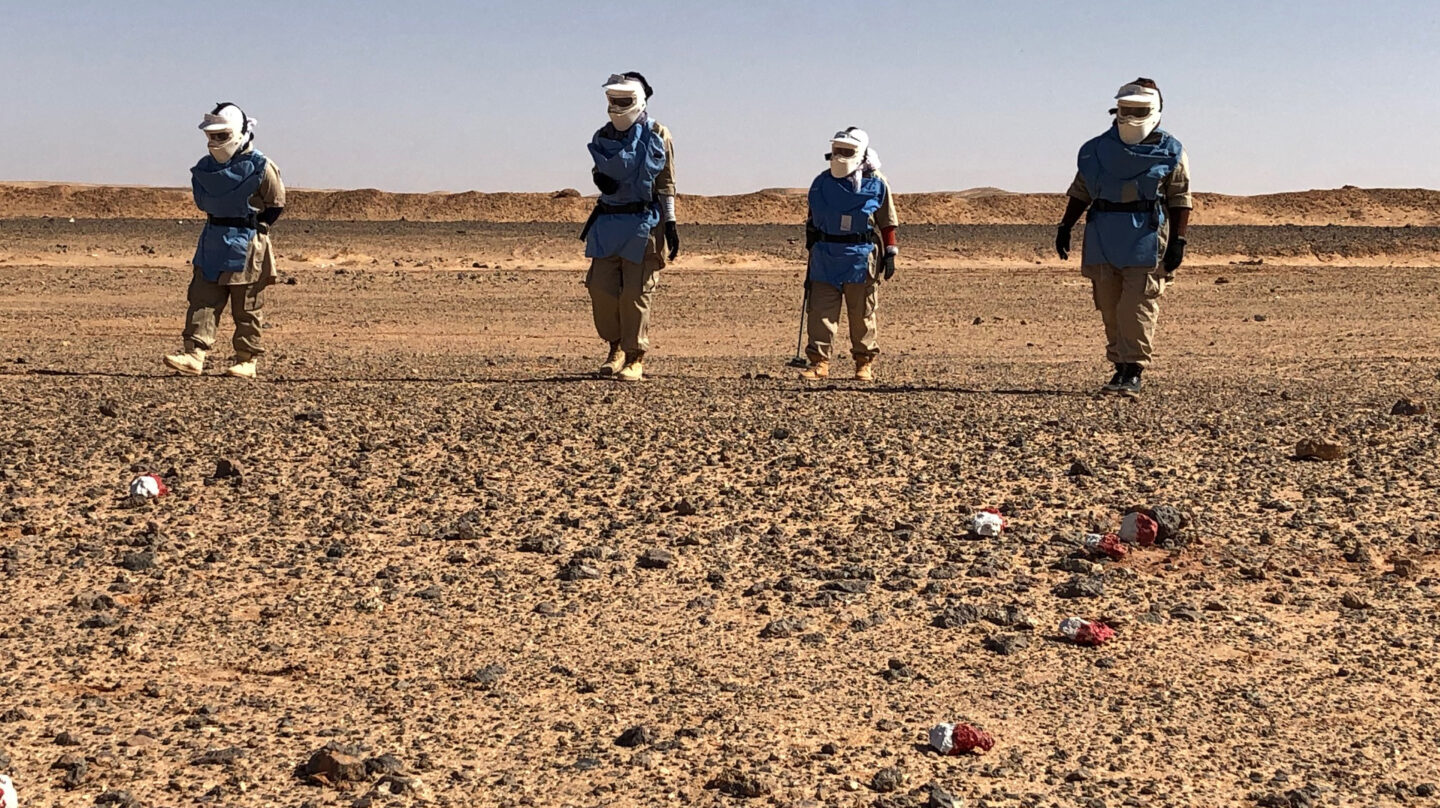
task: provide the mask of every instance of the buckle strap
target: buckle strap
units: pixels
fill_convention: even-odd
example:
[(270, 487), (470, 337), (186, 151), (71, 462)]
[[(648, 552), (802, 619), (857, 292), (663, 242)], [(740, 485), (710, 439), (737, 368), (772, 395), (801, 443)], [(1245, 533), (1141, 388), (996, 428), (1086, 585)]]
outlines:
[(838, 234), (821, 233), (818, 240), (825, 243), (859, 244), (869, 243), (874, 240), (873, 231), (867, 231), (863, 233), (845, 234)]
[(1140, 200), (1124, 203), (1113, 202), (1101, 199), (1092, 201), (1091, 209), (1100, 212), (1148, 213), (1154, 210), (1159, 204), (1159, 200), (1148, 201)]
[(247, 217), (225, 217), (207, 216), (207, 223), (211, 225), (226, 227), (257, 229), (258, 219), (256, 215), (252, 215)]

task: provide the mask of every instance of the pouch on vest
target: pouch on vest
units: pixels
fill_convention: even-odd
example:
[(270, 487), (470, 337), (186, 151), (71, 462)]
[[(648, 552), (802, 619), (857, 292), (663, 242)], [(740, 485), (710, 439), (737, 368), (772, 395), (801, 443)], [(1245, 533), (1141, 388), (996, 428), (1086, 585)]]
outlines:
[(1087, 142), (1080, 150), (1077, 160), (1078, 169), (1092, 199), (1092, 205), (1087, 214), (1082, 264), (1109, 264), (1119, 267), (1135, 266), (1155, 267), (1159, 260), (1159, 233), (1166, 223), (1165, 202), (1161, 194), (1162, 183), (1176, 170), (1183, 149), (1179, 141), (1160, 129), (1158, 142), (1127, 145), (1121, 139), (1113, 126), (1109, 131)]
[(192, 191), (196, 205), (210, 217), (227, 220), (225, 224), (207, 223), (202, 230), (192, 262), (209, 282), (216, 283), (225, 272), (244, 272), (252, 242), (258, 230), (249, 223), (256, 213), (249, 200), (258, 190), (264, 178), (267, 159), (259, 150), (251, 150), (222, 164), (207, 154), (192, 170)]
[(820, 232), (820, 240), (811, 247), (808, 275), (811, 281), (830, 284), (838, 287), (846, 284), (865, 283), (869, 280), (870, 260), (876, 246), (874, 233), (870, 225), (872, 215), (879, 210), (887, 192), (885, 182), (875, 175), (863, 176), (858, 190), (846, 179), (836, 179), (827, 171), (820, 174), (813, 182), (808, 195), (811, 222)]
[[(588, 147), (596, 170), (615, 180), (619, 184), (614, 193), (600, 195), (596, 213), (586, 231), (586, 258), (618, 257), (634, 263), (643, 262), (651, 232), (661, 219), (660, 207), (654, 196), (654, 182), (665, 167), (667, 159), (663, 140), (655, 131), (656, 124), (645, 118), (620, 133), (611, 124), (597, 131)], [(636, 205), (643, 205), (642, 211), (606, 213), (606, 209), (633, 210)]]

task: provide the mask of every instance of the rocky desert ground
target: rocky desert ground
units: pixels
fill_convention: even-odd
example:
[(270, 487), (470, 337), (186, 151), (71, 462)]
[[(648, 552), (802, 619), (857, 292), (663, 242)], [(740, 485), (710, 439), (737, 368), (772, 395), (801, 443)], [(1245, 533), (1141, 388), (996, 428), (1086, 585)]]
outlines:
[[(802, 384), (784, 364), (795, 352), (801, 262), (788, 201), (745, 225), (715, 214), (681, 226), (687, 254), (662, 276), (647, 381), (630, 387), (590, 376), (603, 351), (591, 331), (572, 216), (515, 221), (353, 221), (304, 212), (276, 227), (283, 281), (268, 291), (267, 353), (258, 382), (171, 376), (159, 356), (178, 347), (194, 215), (125, 197), (138, 191), (10, 186), (0, 232), (0, 762), (27, 806), (1108, 806), (1440, 806), (1440, 428), (1433, 416), (1440, 365), (1440, 217), (1433, 192), (1318, 192), (1278, 201), (1207, 201), (1192, 235), (1193, 256), (1164, 300), (1158, 360), (1138, 401), (1093, 395), (1108, 373), (1087, 282), (1049, 255), (1048, 201), (1003, 197), (993, 221), (917, 217), (903, 232), (901, 272), (881, 290), (882, 352), (876, 383)], [(1114, 560), (1083, 545), (1134, 509), (1160, 509), (1162, 540)], [(959, 720), (994, 736), (986, 753), (942, 757), (927, 747), (930, 727)], [(1072, 644), (1057, 629), (1069, 616), (1105, 621), (1117, 634), (1099, 648)], [(1009, 522), (997, 538), (972, 535), (971, 516), (989, 506)], [(150, 500), (127, 498), (132, 477), (157, 473), (170, 493)], [(1330, 460), (1297, 459), (1297, 443), (1318, 438)], [(525, 211), (582, 202), (533, 197)]]

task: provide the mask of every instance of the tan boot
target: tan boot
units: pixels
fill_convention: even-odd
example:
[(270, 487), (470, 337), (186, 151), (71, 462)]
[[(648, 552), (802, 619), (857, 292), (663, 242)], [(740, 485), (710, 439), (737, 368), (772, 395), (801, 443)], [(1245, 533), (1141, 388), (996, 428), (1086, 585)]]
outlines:
[(602, 376), (611, 376), (620, 372), (625, 365), (625, 353), (620, 347), (619, 343), (611, 343), (607, 360), (602, 364), (598, 370), (598, 374)]
[(185, 352), (177, 354), (165, 356), (163, 361), (168, 366), (184, 375), (202, 375), (204, 367), (207, 351), (191, 344)]
[(856, 357), (855, 379), (861, 381), (874, 381), (874, 376), (873, 366), (874, 362), (874, 357)]
[(626, 360), (624, 365), (616, 376), (616, 378), (622, 381), (631, 382), (640, 381), (643, 376), (643, 351), (631, 354), (626, 354)]
[(812, 381), (818, 381), (828, 378), (830, 364), (829, 360), (812, 351), (806, 350), (806, 357), (811, 365), (799, 374), (801, 379)]
[(226, 370), (226, 376), (248, 379), (255, 379), (257, 370), (258, 357), (249, 353), (237, 352), (234, 363)]

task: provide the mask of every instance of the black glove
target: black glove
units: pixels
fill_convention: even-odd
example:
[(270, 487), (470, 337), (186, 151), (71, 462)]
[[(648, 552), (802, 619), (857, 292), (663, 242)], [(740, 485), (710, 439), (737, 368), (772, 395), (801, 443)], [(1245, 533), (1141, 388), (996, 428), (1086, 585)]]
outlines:
[(1057, 228), (1055, 243), (1055, 248), (1058, 255), (1061, 260), (1067, 260), (1071, 246), (1071, 234), (1072, 226), (1061, 223)]
[(618, 181), (598, 171), (592, 171), (592, 178), (597, 188), (604, 194), (613, 194), (618, 190), (619, 186)]
[(673, 220), (665, 221), (664, 234), (664, 239), (669, 248), (668, 260), (673, 261), (677, 258), (680, 250), (680, 239), (678, 235), (677, 223)]
[(806, 293), (809, 294), (812, 288), (812, 282), (807, 269), (804, 279), (803, 284), (803, 288)]
[(1167, 273), (1172, 273), (1181, 266), (1184, 258), (1185, 247), (1187, 242), (1183, 236), (1171, 236), (1163, 260), (1163, 266)]
[(820, 241), (821, 231), (810, 222), (808, 220), (805, 227), (805, 247), (808, 252)]
[(895, 272), (896, 266), (895, 262), (896, 254), (886, 253), (881, 259), (880, 265), (877, 271), (877, 279), (890, 280), (893, 276)]

